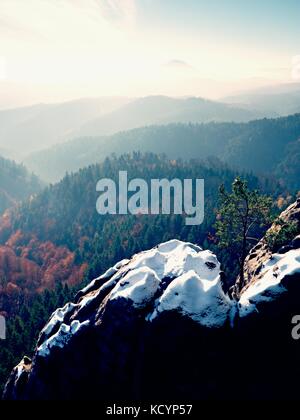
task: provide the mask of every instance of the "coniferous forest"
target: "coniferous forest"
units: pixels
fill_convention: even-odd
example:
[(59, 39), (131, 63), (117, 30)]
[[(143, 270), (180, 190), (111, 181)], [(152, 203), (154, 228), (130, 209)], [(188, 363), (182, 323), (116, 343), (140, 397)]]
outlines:
[[(2, 386), (8, 374), (18, 359), (31, 353), (38, 334), (47, 319), (56, 307), (60, 307), (74, 295), (76, 291), (120, 260), (128, 258), (141, 250), (150, 248), (161, 242), (176, 238), (197, 244), (206, 249), (217, 250), (224, 270), (228, 275), (228, 283), (233, 282), (238, 272), (235, 255), (229, 250), (219, 249), (215, 229), (219, 195), (218, 189), (222, 183), (228, 190), (238, 173), (246, 180), (250, 189), (257, 189), (273, 198), (275, 214), (295, 198), (289, 194), (288, 189), (283, 190), (281, 184), (271, 177), (259, 178), (252, 174), (234, 171), (217, 159), (210, 161), (189, 160), (170, 160), (164, 156), (137, 153), (108, 158), (101, 164), (90, 166), (66, 177), (57, 184), (48, 187), (34, 197), (24, 201), (3, 217), (0, 226), (1, 258), (4, 263), (1, 267), (1, 306), (8, 315), (8, 338), (1, 346), (1, 370)], [(95, 187), (97, 180), (106, 177), (117, 180), (120, 170), (127, 170), (129, 179), (142, 177), (146, 180), (164, 177), (168, 179), (203, 178), (205, 182), (205, 217), (203, 225), (187, 227), (183, 216), (143, 215), (113, 215), (99, 216), (96, 211), (97, 193)], [(258, 236), (262, 236), (266, 229), (258, 229)]]
[[(107, 400), (115, 402), (105, 413), (117, 412), (116, 401), (161, 401), (163, 411), (167, 401), (175, 403), (168, 408), (186, 413), (180, 401), (216, 400), (299, 399), (300, 368), (294, 363), (300, 352), (300, 27), (300, 2), (197, 0), (78, 0), (74, 1), (0, 0), (0, 400)], [(127, 407), (132, 418), (138, 416), (137, 407)]]

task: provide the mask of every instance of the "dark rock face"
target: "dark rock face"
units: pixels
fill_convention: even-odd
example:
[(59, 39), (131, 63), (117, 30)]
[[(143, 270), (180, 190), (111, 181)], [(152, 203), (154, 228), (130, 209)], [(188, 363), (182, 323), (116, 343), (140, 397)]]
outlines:
[[(33, 360), (25, 359), (12, 372), (4, 393), (5, 399), (80, 400), (140, 400), (161, 399), (165, 400), (238, 399), (298, 399), (300, 394), (299, 384), (300, 366), (296, 359), (300, 352), (300, 340), (292, 339), (292, 317), (300, 313), (300, 258), (299, 237), (295, 237), (285, 253), (273, 255), (261, 245), (252, 250), (248, 259), (249, 281), (236, 302), (228, 297), (219, 263), (213, 254), (194, 245), (172, 241), (135, 256), (129, 261), (122, 261), (79, 293), (75, 302), (55, 312), (48, 324), (41, 333)], [(285, 212), (285, 218), (298, 213), (299, 202)]]

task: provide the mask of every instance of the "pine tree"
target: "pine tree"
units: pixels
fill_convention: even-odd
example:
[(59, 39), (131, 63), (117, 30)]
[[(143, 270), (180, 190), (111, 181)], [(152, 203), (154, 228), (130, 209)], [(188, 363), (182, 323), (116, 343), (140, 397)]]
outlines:
[(232, 192), (228, 193), (222, 184), (220, 188), (220, 207), (218, 211), (216, 226), (216, 234), (219, 240), (219, 247), (227, 249), (232, 255), (236, 254), (239, 262), (240, 282), (240, 290), (244, 285), (244, 268), (245, 260), (250, 248), (254, 243), (258, 242), (259, 238), (255, 236), (258, 230), (266, 227), (271, 221), (271, 211), (272, 201), (271, 197), (265, 195), (261, 195), (258, 190), (248, 190), (247, 182), (237, 177), (232, 184)]

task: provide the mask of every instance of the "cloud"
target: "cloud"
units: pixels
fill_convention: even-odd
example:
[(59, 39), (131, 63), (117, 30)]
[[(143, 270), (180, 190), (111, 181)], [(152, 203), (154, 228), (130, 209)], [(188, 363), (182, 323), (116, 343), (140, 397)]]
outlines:
[(25, 22), (21, 22), (14, 18), (14, 15), (7, 15), (3, 14), (0, 18), (0, 34), (2, 39), (5, 39), (7, 37), (11, 37), (17, 39), (24, 39), (24, 37), (29, 38), (34, 41), (39, 40), (44, 38), (41, 33), (33, 29)]
[(193, 66), (190, 65), (190, 64), (183, 60), (177, 59), (173, 59), (169, 61), (164, 65), (167, 67), (182, 69), (195, 70)]
[(136, 4), (136, 0), (94, 0), (97, 5), (100, 9), (103, 17), (110, 22), (123, 25), (123, 24), (130, 25), (134, 24), (136, 20), (137, 11)]

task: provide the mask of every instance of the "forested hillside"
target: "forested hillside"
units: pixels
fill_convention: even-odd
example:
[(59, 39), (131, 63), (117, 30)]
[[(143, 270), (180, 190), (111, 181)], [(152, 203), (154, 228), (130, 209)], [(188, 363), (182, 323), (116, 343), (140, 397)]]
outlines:
[(184, 158), (182, 159), (217, 157), (237, 169), (251, 171), (257, 174), (271, 174), (284, 184), (288, 185), (291, 190), (299, 190), (298, 161), (295, 156), (299, 155), (300, 123), (300, 114), (283, 118), (258, 120), (247, 123), (213, 123), (196, 125), (190, 124), (173, 124), (165, 126), (152, 126), (119, 133), (110, 137), (88, 138), (82, 138), (60, 145), (48, 150), (32, 155), (26, 160), (26, 164), (44, 179), (50, 181), (55, 181), (63, 177), (66, 171), (75, 171), (90, 164), (102, 161), (112, 153), (120, 154), (135, 151), (165, 153), (168, 158), (173, 159)]
[[(151, 154), (143, 155), (136, 153), (106, 160), (102, 164), (94, 165), (66, 177), (58, 184), (48, 187), (32, 199), (26, 201), (20, 206), (10, 211), (0, 220), (0, 235), (1, 283), (0, 287), (1, 307), (7, 314), (10, 333), (1, 348), (0, 364), (3, 380), (18, 358), (22, 357), (24, 350), (29, 353), (34, 339), (53, 308), (62, 304), (77, 286), (97, 276), (118, 261), (144, 249), (150, 248), (160, 242), (175, 238), (191, 241), (205, 247), (216, 248), (213, 225), (215, 221), (219, 184), (224, 183), (228, 188), (238, 173), (230, 169), (216, 159), (212, 162), (172, 160)], [(119, 170), (128, 170), (128, 179), (141, 177), (146, 180), (165, 177), (170, 179), (205, 178), (205, 216), (203, 225), (189, 227), (185, 225), (185, 217), (176, 215), (166, 216), (136, 215), (115, 215), (99, 216), (96, 211), (96, 184), (99, 179), (106, 177), (117, 180)], [(257, 188), (270, 193), (276, 198), (281, 194), (280, 205), (285, 206), (286, 194), (277, 183), (267, 178), (258, 179), (254, 176), (244, 174), (251, 188)], [(227, 271), (234, 277), (234, 256), (228, 254), (226, 250), (219, 253), (219, 257)]]
[(18, 301), (18, 313), (14, 316), (10, 316), (4, 311), (0, 312), (7, 317), (7, 340), (1, 341), (0, 350), (0, 400), (4, 384), (8, 377), (10, 368), (18, 362), (18, 358), (22, 357), (26, 354), (32, 354), (34, 348), (34, 344), (38, 336), (39, 332), (43, 327), (49, 318), (49, 315), (58, 307), (62, 307), (66, 302), (74, 297), (74, 293), (66, 286), (57, 286), (56, 290), (46, 291), (41, 294), (32, 295), (30, 298), (20, 295)]
[(0, 155), (0, 215), (8, 208), (38, 192), (41, 188), (41, 184), (37, 177), (29, 173), (25, 167), (14, 162), (3, 158)]
[[(190, 234), (195, 236), (193, 240), (200, 244), (204, 242), (215, 218), (214, 210), (217, 202), (219, 184), (230, 185), (237, 173), (216, 159), (206, 162), (198, 160), (185, 161), (181, 160), (169, 160), (165, 157), (149, 154), (134, 153), (133, 155), (124, 155), (119, 158), (108, 158), (101, 164), (90, 166), (72, 175), (68, 175), (58, 184), (48, 187), (33, 200), (25, 201), (21, 207), (11, 212), (10, 216), (0, 222), (0, 239), (2, 244), (8, 244), (13, 249), (18, 249), (20, 253), (24, 248), (30, 246), (25, 253), (35, 261), (39, 261), (33, 250), (48, 241), (58, 247), (65, 247), (76, 254), (76, 262), (80, 264), (88, 261), (92, 276), (106, 268), (113, 261), (131, 255), (140, 249), (152, 246), (159, 241), (175, 237), (187, 239)], [(97, 199), (96, 184), (99, 179), (108, 177), (117, 181), (119, 170), (127, 170), (129, 178), (141, 178), (148, 180), (155, 178), (183, 179), (188, 178), (205, 178), (205, 217), (204, 224), (187, 229), (183, 217), (143, 216), (99, 216), (96, 211), (96, 203)], [(284, 194), (280, 185), (269, 178), (259, 179), (252, 175), (245, 175), (252, 187), (258, 187), (275, 195)]]

